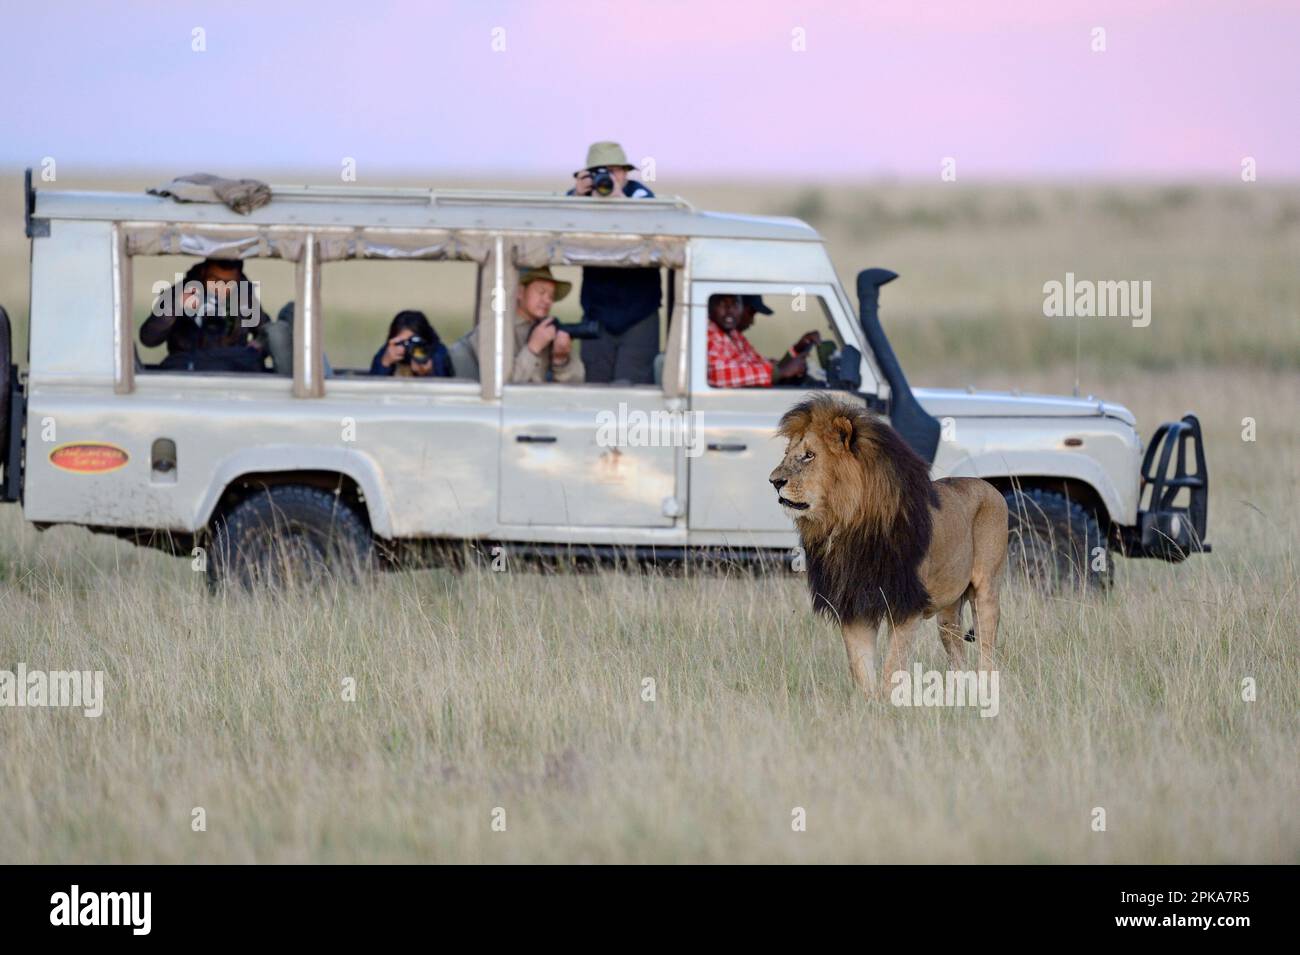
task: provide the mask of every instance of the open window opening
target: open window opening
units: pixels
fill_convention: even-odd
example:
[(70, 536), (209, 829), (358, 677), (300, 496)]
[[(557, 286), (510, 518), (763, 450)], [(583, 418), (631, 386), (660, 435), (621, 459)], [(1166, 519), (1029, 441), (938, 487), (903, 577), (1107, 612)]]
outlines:
[(248, 259), (160, 254), (133, 256), (130, 263), (130, 285), (127, 300), (133, 371), (137, 373), (178, 372), (206, 374), (267, 374), (292, 375), (292, 318), (284, 315), (284, 306), (293, 300), (296, 282), (294, 263), (275, 258)]
[(784, 387), (825, 387), (832, 372), (831, 362), (845, 344), (826, 301), (820, 295), (802, 289), (785, 287), (779, 292), (756, 292), (718, 288), (700, 304), (707, 311), (708, 382), (709, 388)]
[(478, 378), (466, 363), (455, 359), (477, 333), (475, 319), (480, 278), (480, 264), (471, 261), (410, 259), (402, 260), (349, 259), (324, 263), (321, 269), (321, 302), (325, 376), (389, 381), (409, 379), (425, 381)]

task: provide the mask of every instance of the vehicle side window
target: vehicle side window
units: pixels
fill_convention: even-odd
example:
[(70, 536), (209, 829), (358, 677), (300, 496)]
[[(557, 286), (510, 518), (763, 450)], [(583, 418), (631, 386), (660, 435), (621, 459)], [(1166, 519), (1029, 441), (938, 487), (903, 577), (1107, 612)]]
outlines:
[(253, 258), (242, 261), (170, 255), (137, 255), (132, 257), (131, 326), (137, 372), (191, 372), (225, 374), (291, 373), (292, 342), (289, 325), (274, 328), (278, 310), (293, 298), (296, 281), (294, 264), (275, 258)]
[[(729, 333), (729, 342), (720, 342), (713, 328), (713, 348), (725, 346), (727, 361), (733, 364), (755, 363), (765, 359), (771, 366), (779, 366), (794, 350), (803, 356), (807, 378), (824, 382), (827, 370), (822, 363), (844, 344), (831, 319), (827, 303), (818, 295), (796, 289), (791, 292), (761, 294), (723, 291), (717, 294), (739, 299), (740, 319), (735, 329)], [(711, 354), (712, 372), (709, 376), (710, 387), (734, 387), (753, 386), (758, 381), (746, 368), (730, 369), (718, 367), (719, 354)], [(795, 384), (804, 380), (803, 374), (791, 374), (776, 384)]]
[[(563, 383), (595, 386), (610, 385), (656, 389), (662, 386), (662, 367), (668, 332), (668, 297), (665, 287), (666, 270), (650, 268), (550, 266), (550, 274), (559, 282), (550, 315), (573, 333), (572, 350), (583, 371), (581, 380), (568, 380)], [(539, 319), (529, 314), (527, 303), (516, 301), (507, 306), (507, 326), (517, 345), (514, 353), (527, 346), (528, 336)], [(517, 365), (511, 384), (521, 384)], [(553, 372), (543, 371), (548, 381), (557, 380)]]
[(473, 329), (479, 266), (465, 261), (351, 259), (324, 263), (321, 270), (321, 302), (323, 347), (331, 376), (379, 380), (410, 377), (446, 380), (457, 376), (457, 363), (451, 360), (458, 341)]

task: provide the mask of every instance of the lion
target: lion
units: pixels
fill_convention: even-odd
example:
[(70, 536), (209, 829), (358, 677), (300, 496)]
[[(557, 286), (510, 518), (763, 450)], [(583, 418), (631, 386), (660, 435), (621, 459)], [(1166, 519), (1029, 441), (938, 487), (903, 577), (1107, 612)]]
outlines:
[[(986, 481), (974, 478), (929, 479), (929, 468), (892, 427), (863, 408), (827, 395), (798, 403), (781, 418), (778, 433), (789, 441), (782, 461), (769, 478), (786, 513), (793, 518), (803, 549), (814, 610), (839, 622), (855, 684), (868, 697), (876, 695), (875, 644), (882, 620), (890, 620), (891, 639), (884, 671), (886, 681), (906, 666), (911, 643), (921, 621), (938, 615), (939, 634), (953, 669), (962, 669), (965, 640), (978, 640), (980, 670), (991, 670), (999, 616), (999, 592), (1008, 550), (1008, 509), (1002, 494)], [(960, 616), (965, 603), (973, 604), (974, 627), (963, 635)]]

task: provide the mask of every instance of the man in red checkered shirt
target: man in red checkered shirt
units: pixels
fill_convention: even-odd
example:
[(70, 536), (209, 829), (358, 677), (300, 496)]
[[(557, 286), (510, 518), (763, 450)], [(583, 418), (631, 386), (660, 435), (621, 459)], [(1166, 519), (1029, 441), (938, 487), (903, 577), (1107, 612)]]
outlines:
[(709, 298), (708, 353), (708, 384), (713, 387), (767, 387), (788, 382), (796, 383), (806, 376), (806, 352), (821, 339), (816, 331), (806, 333), (780, 361), (774, 363), (762, 357), (745, 338), (740, 328), (742, 320), (742, 305), (739, 295), (715, 294)]

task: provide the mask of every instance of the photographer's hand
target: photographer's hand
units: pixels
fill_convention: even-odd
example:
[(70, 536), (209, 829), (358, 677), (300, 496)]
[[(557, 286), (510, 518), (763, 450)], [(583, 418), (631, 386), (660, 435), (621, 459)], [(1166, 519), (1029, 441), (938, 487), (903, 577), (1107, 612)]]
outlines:
[(410, 335), (398, 335), (388, 341), (387, 346), (381, 360), (382, 367), (389, 368), (401, 362), (404, 356), (404, 349), (401, 343)]
[(568, 333), (558, 330), (553, 341), (552, 366), (561, 366), (566, 364), (569, 360), (572, 348), (572, 338)]
[(586, 196), (591, 194), (593, 189), (593, 177), (589, 171), (583, 170), (578, 173), (575, 177), (574, 194), (578, 196)]
[(527, 347), (534, 355), (539, 355), (557, 338), (557, 331), (554, 318), (548, 318), (537, 321), (528, 338)]

